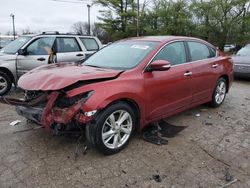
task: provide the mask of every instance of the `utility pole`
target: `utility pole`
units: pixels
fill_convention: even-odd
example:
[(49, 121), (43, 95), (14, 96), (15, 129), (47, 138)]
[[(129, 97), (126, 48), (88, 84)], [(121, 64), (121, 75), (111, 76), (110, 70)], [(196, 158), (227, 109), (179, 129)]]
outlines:
[(11, 17), (12, 17), (13, 31), (13, 35), (15, 41), (15, 33), (16, 35), (15, 28), (15, 17), (14, 19), (15, 15), (11, 13), (10, 16)]
[(87, 4), (88, 12), (88, 29), (87, 34), (90, 35), (90, 9), (91, 5)]
[(139, 0), (137, 0), (137, 28), (136, 26), (137, 34), (137, 38), (139, 35)]

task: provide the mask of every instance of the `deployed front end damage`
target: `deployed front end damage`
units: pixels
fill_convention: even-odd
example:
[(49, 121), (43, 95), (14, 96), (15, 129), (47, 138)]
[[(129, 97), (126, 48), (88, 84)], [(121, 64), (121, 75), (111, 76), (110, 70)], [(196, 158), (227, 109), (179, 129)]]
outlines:
[(11, 99), (6, 98), (2, 97), (0, 98), (0, 102), (16, 106), (16, 110), (18, 114), (33, 122), (42, 126), (48, 131), (50, 128), (60, 130), (68, 130), (73, 128), (77, 128), (76, 124), (80, 125), (85, 124), (91, 120), (93, 116), (97, 111), (95, 110), (88, 112), (84, 112), (83, 105), (86, 101), (93, 93), (95, 91), (90, 91), (74, 95), (76, 96), (68, 96), (67, 92), (53, 91), (25, 91), (25, 96), (23, 100)]
[(27, 73), (20, 78), (17, 85), (25, 91), (24, 98), (23, 100), (18, 99), (10, 99), (2, 97), (0, 98), (0, 102), (16, 106), (16, 110), (18, 114), (25, 117), (25, 118), (42, 126), (47, 130), (51, 129), (62, 130), (70, 130), (75, 128), (79, 128), (79, 125), (83, 125), (91, 121), (97, 110), (90, 107), (86, 107), (86, 102), (94, 93), (93, 89), (89, 86), (93, 84), (106, 81), (117, 78), (122, 72), (118, 70), (104, 69), (92, 67), (89, 67), (72, 63), (70, 64), (63, 63), (59, 64), (54, 64), (37, 68)]

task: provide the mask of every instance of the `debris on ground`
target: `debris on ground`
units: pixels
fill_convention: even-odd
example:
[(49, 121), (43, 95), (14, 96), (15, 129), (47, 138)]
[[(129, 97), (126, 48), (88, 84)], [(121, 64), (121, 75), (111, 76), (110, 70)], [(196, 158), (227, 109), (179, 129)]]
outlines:
[(153, 125), (146, 127), (143, 132), (143, 139), (148, 142), (158, 145), (166, 145), (168, 142), (168, 140), (164, 138), (171, 138), (177, 135), (180, 131), (184, 130), (187, 126), (178, 126), (172, 125), (168, 123), (163, 120), (162, 120), (158, 122), (153, 124)]
[(220, 188), (225, 188), (233, 184), (234, 182), (235, 184), (238, 180), (239, 179), (235, 179), (221, 186)]
[(206, 122), (205, 125), (212, 125), (214, 124), (210, 122)]
[(154, 174), (152, 177), (152, 178), (155, 182), (159, 182), (158, 183), (162, 181), (162, 179), (160, 175), (158, 174)]
[(16, 121), (12, 121), (10, 124), (11, 126), (15, 126), (22, 122), (21, 120), (14, 120)]
[(227, 169), (226, 167), (225, 172), (225, 179), (228, 183), (229, 182), (233, 180), (233, 176), (231, 174), (228, 167)]

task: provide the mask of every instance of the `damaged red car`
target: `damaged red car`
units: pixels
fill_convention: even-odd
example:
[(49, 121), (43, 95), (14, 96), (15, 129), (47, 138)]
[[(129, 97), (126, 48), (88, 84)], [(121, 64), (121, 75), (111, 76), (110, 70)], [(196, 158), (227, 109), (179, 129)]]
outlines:
[(80, 128), (85, 130), (87, 140), (101, 152), (105, 154), (114, 154), (126, 147), (133, 133), (136, 129), (140, 130), (150, 123), (155, 122), (192, 107), (208, 102), (214, 107), (220, 106), (223, 102), (232, 82), (233, 68), (231, 59), (207, 42), (196, 38), (171, 36), (154, 36), (125, 39), (114, 43), (102, 49), (90, 57), (81, 64), (77, 63), (59, 63), (37, 68), (29, 72), (20, 78), (18, 84), (25, 92), (24, 101), (2, 98), (1, 101), (16, 105), (17, 112), (28, 119), (41, 125), (47, 130), (51, 129), (57, 132)]

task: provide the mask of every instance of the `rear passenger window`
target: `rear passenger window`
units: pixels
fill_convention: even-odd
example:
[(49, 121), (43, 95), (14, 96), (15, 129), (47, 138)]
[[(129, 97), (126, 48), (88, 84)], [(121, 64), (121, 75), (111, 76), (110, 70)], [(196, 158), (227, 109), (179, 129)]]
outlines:
[(189, 47), (191, 58), (192, 61), (194, 61), (210, 58), (211, 56), (209, 49), (206, 45), (198, 42), (187, 42)]
[(99, 49), (99, 47), (95, 39), (91, 38), (80, 38), (80, 39), (84, 45), (87, 51), (95, 51)]
[(161, 51), (157, 54), (153, 60), (166, 60), (170, 62), (172, 66), (173, 65), (176, 65), (181, 64), (186, 62), (186, 58), (185, 47), (183, 42), (176, 42), (169, 44), (161, 49)]
[(63, 38), (65, 37), (60, 37), (56, 39), (57, 51), (58, 53), (75, 52), (81, 51), (79, 46), (75, 38), (67, 37)]

